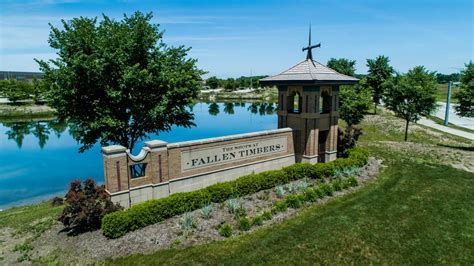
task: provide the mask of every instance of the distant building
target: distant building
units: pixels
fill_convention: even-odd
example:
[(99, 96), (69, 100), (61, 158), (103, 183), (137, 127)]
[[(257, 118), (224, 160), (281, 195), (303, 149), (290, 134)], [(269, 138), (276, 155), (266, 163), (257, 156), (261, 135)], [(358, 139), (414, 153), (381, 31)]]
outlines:
[(42, 78), (44, 74), (41, 72), (27, 72), (7, 71), (0, 71), (0, 80), (32, 80), (35, 78), (40, 79)]

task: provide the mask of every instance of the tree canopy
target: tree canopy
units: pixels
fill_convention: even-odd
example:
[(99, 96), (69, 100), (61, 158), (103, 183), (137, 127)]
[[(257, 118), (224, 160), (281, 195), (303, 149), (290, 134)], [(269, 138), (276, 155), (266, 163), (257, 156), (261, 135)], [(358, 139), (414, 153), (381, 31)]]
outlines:
[(355, 67), (356, 61), (343, 58), (338, 59), (332, 58), (327, 62), (327, 66), (332, 69), (342, 74), (353, 76), (355, 75)]
[(405, 142), (408, 138), (408, 130), (409, 122), (416, 122), (423, 116), (429, 115), (437, 108), (436, 103), (436, 82), (435, 73), (427, 71), (423, 66), (418, 66), (410, 69), (406, 75), (398, 75), (386, 83), (386, 89), (384, 97), (385, 105), (397, 115), (406, 121), (405, 134)]
[(371, 97), (370, 92), (364, 89), (364, 87), (366, 80), (362, 79), (357, 85), (351, 86), (341, 86), (339, 94), (340, 101), (339, 114), (340, 118), (346, 122), (349, 127), (351, 127), (360, 123), (364, 117), (365, 113), (368, 109), (370, 105), (371, 101)]
[(215, 89), (219, 86), (219, 82), (220, 82), (218, 78), (214, 76), (210, 77), (206, 80), (206, 85), (208, 85), (211, 89)]
[(372, 92), (373, 101), (375, 105), (375, 114), (377, 109), (377, 105), (379, 105), (384, 93), (384, 83), (392, 77), (394, 70), (389, 64), (390, 61), (388, 57), (382, 55), (374, 59), (367, 59), (367, 67), (369, 68), (367, 78), (367, 85)]
[(471, 61), (465, 65), (466, 69), (462, 71), (461, 82), (461, 87), (459, 92), (455, 96), (457, 99), (459, 104), (456, 108), (456, 112), (461, 116), (470, 117), (474, 117), (474, 63)]
[(120, 144), (132, 150), (137, 141), (145, 138), (150, 134), (170, 130), (173, 125), (189, 127), (194, 125), (193, 120), (194, 116), (188, 107), (197, 96), (203, 71), (197, 68), (195, 59), (187, 57), (190, 48), (168, 46), (162, 40), (163, 34), (158, 25), (150, 22), (153, 14), (137, 12), (130, 16), (124, 15), (123, 19), (117, 21), (104, 15), (100, 22), (95, 18), (80, 17), (67, 21), (62, 20), (62, 29), (50, 25), (51, 30), (49, 40), (50, 46), (56, 50), (59, 58), (48, 61), (37, 60), (46, 80), (53, 84), (48, 92), (50, 103), (58, 112), (60, 116), (69, 119), (74, 125), (72, 129), (76, 140), (82, 144), (81, 152), (91, 147), (98, 141), (104, 146), (111, 143)]

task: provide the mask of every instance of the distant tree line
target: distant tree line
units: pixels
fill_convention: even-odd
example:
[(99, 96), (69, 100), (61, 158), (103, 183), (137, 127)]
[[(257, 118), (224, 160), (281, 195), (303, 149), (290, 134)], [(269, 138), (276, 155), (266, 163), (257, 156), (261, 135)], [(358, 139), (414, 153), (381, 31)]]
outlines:
[(242, 76), (236, 79), (232, 78), (224, 79), (220, 79), (214, 76), (207, 78), (205, 85), (212, 89), (221, 88), (223, 88), (227, 91), (233, 91), (238, 89), (239, 88), (259, 88), (260, 86), (259, 80), (268, 76)]
[(24, 100), (32, 100), (37, 103), (44, 101), (46, 97), (47, 85), (45, 81), (35, 78), (31, 81), (19, 80), (0, 80), (0, 97), (4, 97), (9, 99), (12, 103), (17, 103)]

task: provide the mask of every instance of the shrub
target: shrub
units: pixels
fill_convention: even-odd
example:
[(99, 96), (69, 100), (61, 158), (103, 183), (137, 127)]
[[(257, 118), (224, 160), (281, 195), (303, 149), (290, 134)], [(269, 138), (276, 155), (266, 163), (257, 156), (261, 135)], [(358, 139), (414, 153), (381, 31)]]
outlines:
[(302, 204), (299, 197), (295, 195), (290, 195), (286, 197), (285, 201), (288, 207), (294, 208), (298, 208), (301, 207)]
[(266, 211), (262, 213), (261, 216), (263, 219), (264, 220), (271, 220), (272, 218), (272, 213), (268, 211)]
[(275, 192), (278, 198), (283, 198), (286, 192), (283, 186), (279, 185), (281, 186), (277, 186), (275, 189)]
[(342, 189), (346, 189), (350, 187), (350, 181), (349, 183), (348, 179), (345, 179), (341, 181)]
[(251, 223), (250, 219), (247, 217), (243, 217), (239, 219), (239, 230), (244, 231), (248, 231), (251, 227), (252, 224)]
[(350, 177), (345, 181), (352, 187), (354, 187), (358, 185), (358, 181), (355, 177), (352, 176)]
[(277, 212), (282, 212), (286, 210), (287, 210), (288, 206), (286, 202), (286, 201), (282, 200), (284, 201), (281, 201), (277, 202), (273, 208), (271, 209), (271, 213), (274, 214), (279, 213)]
[(211, 202), (223, 202), (228, 199), (234, 197), (234, 190), (232, 184), (232, 182), (228, 182), (224, 183), (218, 183), (210, 186), (204, 189), (206, 194), (209, 194), (209, 198)]
[(264, 220), (262, 216), (263, 215), (259, 215), (255, 216), (252, 220), (252, 225), (259, 226), (263, 224), (263, 220)]
[(210, 204), (206, 206), (201, 209), (201, 214), (204, 219), (208, 219), (212, 217), (212, 213), (213, 209), (212, 204), (211, 206)]
[(342, 182), (342, 180), (340, 179), (334, 179), (331, 183), (331, 185), (334, 191), (341, 191), (343, 187)]
[(95, 181), (92, 179), (87, 179), (82, 182), (78, 180), (71, 182), (70, 188), (65, 197), (66, 206), (63, 210), (58, 219), (61, 223), (62, 222), (69, 234), (76, 234), (88, 231), (92, 231), (100, 228), (102, 218), (107, 214), (121, 209), (120, 205), (114, 205), (110, 200), (108, 195), (105, 190), (104, 186), (97, 186)]
[(320, 198), (320, 199), (325, 197), (326, 195), (324, 191), (319, 187), (321, 186), (318, 186), (313, 189), (315, 193), (316, 193), (318, 198)]
[(318, 186), (319, 190), (324, 194), (322, 195), (328, 196), (332, 196), (333, 194), (333, 190), (332, 186), (328, 185), (330, 184), (323, 183)]
[(294, 164), (290, 166), (283, 168), (283, 171), (287, 174), (288, 178), (289, 181), (293, 181), (312, 176), (311, 175), (312, 169), (312, 165), (308, 163), (301, 163), (297, 164)]
[[(225, 201), (230, 198), (240, 197), (263, 190), (272, 188), (278, 185), (285, 184), (304, 173), (308, 174), (310, 178), (323, 178), (332, 175), (336, 169), (346, 168), (350, 166), (362, 167), (368, 161), (368, 154), (367, 150), (356, 148), (348, 151), (348, 158), (343, 158), (332, 162), (312, 165), (308, 164), (294, 164), (299, 166), (286, 167), (282, 170), (277, 170), (244, 176), (232, 181), (215, 184), (197, 191), (173, 194), (168, 197), (149, 201), (135, 205), (124, 211), (109, 213), (102, 220), (102, 230), (104, 235), (109, 238), (117, 238), (124, 235), (128, 232), (156, 223), (168, 218), (185, 213), (185, 212), (202, 208), (210, 202), (220, 203)], [(271, 209), (273, 214), (286, 207), (284, 202), (279, 204), (277, 208)], [(333, 192), (330, 187), (325, 193)]]
[(240, 205), (240, 207), (236, 209), (236, 211), (234, 213), (234, 219), (237, 220), (241, 218), (242, 217), (248, 216), (247, 215), (246, 211), (244, 207)]
[(304, 191), (304, 195), (305, 201), (315, 202), (319, 196), (318, 197), (318, 193), (314, 190), (316, 189), (308, 188)]
[(222, 236), (227, 238), (228, 237), (232, 236), (232, 228), (229, 224), (226, 224), (222, 225), (219, 229), (219, 234)]
[(229, 213), (234, 214), (235, 214), (238, 209), (239, 209), (240, 205), (237, 199), (232, 198), (232, 199), (227, 200), (225, 203), (225, 205)]
[(192, 214), (188, 212), (183, 215), (183, 216), (179, 221), (180, 226), (183, 231), (188, 231), (194, 228), (196, 228), (197, 224), (197, 223), (195, 219), (192, 215)]
[(53, 207), (55, 206), (59, 206), (63, 204), (64, 203), (64, 199), (60, 197), (52, 197), (54, 198), (50, 199), (50, 202)]

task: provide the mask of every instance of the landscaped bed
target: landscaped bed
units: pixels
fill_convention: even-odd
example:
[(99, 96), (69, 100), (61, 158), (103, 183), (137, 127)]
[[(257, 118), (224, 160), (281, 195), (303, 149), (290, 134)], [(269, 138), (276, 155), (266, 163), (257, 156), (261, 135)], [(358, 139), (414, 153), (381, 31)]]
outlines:
[[(166, 219), (158, 223), (136, 230), (116, 239), (108, 239), (99, 231), (85, 233), (77, 236), (69, 236), (61, 231), (64, 227), (58, 223), (32, 243), (32, 251), (27, 255), (33, 259), (42, 257), (63, 262), (94, 262), (109, 258), (114, 258), (139, 253), (148, 253), (161, 249), (176, 247), (182, 248), (196, 244), (200, 244), (248, 233), (263, 226), (264, 227), (291, 217), (301, 208), (322, 203), (330, 199), (358, 189), (361, 185), (377, 176), (379, 168), (379, 162), (372, 158), (361, 168), (353, 167), (337, 170), (334, 176), (318, 179), (304, 178), (237, 198), (232, 198), (219, 203), (211, 203), (203, 209), (199, 209)], [(210, 215), (207, 219), (204, 210), (211, 210)]]

